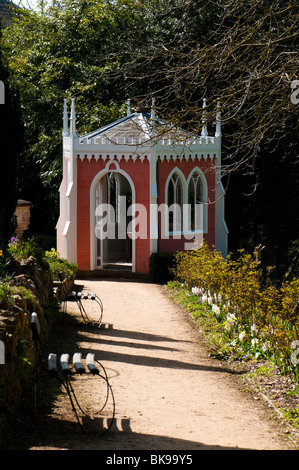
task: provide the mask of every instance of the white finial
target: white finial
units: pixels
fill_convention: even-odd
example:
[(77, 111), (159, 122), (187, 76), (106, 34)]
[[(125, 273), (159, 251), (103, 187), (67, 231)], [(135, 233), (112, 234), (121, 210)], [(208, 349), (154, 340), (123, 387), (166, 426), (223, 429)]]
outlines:
[(151, 114), (151, 119), (155, 119), (156, 116), (155, 111), (155, 100), (156, 99), (152, 98)]
[(76, 123), (75, 106), (75, 101), (73, 97), (71, 100), (71, 114), (70, 118), (71, 124), (71, 135), (76, 136)]
[(220, 101), (221, 100), (217, 99), (217, 105), (216, 122), (216, 126), (215, 137), (220, 137), (222, 135), (221, 132), (221, 116), (220, 105)]
[(205, 112), (206, 104), (206, 98), (204, 98), (203, 101), (203, 116), (202, 120), (203, 128), (202, 126), (201, 136), (206, 137), (204, 136), (208, 136), (207, 124), (206, 117), (206, 110)]
[(67, 104), (67, 99), (64, 99), (64, 104), (63, 121), (63, 131), (62, 135), (64, 136), (68, 136), (69, 135), (68, 126), (68, 121)]
[(131, 112), (130, 105), (130, 99), (127, 99), (127, 116), (130, 116)]

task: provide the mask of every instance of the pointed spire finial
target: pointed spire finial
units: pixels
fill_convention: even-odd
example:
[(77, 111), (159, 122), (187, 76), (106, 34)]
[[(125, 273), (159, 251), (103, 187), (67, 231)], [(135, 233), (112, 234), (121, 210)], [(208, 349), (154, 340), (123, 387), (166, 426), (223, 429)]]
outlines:
[(206, 137), (204, 136), (208, 136), (207, 124), (206, 115), (206, 110), (205, 112), (206, 104), (206, 98), (204, 98), (203, 101), (203, 116), (202, 120), (203, 128), (202, 126), (201, 136)]
[(155, 119), (156, 115), (155, 110), (155, 98), (152, 98), (151, 113), (151, 119)]
[(220, 100), (218, 97), (217, 102), (217, 107), (216, 120), (216, 124), (215, 137), (220, 137), (222, 135), (221, 132), (221, 117), (220, 104)]
[(70, 118), (71, 134), (72, 136), (76, 136), (76, 122), (75, 105), (75, 101), (73, 97), (71, 100), (71, 114)]
[(127, 99), (127, 116), (130, 116), (131, 112), (130, 105), (130, 99)]
[(62, 134), (63, 136), (67, 136), (69, 135), (68, 122), (67, 102), (67, 99), (64, 99), (64, 103), (63, 120), (63, 130)]

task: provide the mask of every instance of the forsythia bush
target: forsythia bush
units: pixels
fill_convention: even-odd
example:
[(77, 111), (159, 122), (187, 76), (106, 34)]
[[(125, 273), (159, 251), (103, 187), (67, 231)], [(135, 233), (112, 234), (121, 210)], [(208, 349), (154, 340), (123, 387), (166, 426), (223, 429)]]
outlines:
[(299, 381), (299, 339), (299, 325), (298, 321), (299, 309), (299, 279), (295, 278), (285, 282), (280, 288), (275, 288), (269, 281), (265, 282), (258, 262), (250, 254), (240, 251), (238, 257), (229, 256), (225, 260), (217, 250), (210, 250), (204, 242), (200, 249), (191, 252), (177, 253), (174, 271), (176, 283), (171, 285), (192, 298), (192, 308), (197, 311), (208, 312), (215, 317), (221, 326), (224, 340), (214, 352), (214, 355), (234, 359), (259, 358), (263, 357), (271, 359), (283, 369), (293, 371)]

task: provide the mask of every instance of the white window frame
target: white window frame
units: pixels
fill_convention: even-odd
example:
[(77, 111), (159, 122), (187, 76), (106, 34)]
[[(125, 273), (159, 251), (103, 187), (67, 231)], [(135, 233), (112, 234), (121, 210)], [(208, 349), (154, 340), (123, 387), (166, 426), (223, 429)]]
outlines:
[[(181, 181), (183, 194), (182, 226), (182, 230), (169, 231), (169, 211), (164, 209), (164, 218), (165, 236), (177, 236), (207, 233), (208, 231), (208, 185), (204, 174), (200, 168), (198, 167), (193, 168), (186, 180), (181, 170), (177, 167), (175, 167), (168, 176), (165, 185), (165, 204), (168, 209), (168, 188), (174, 174), (177, 173)], [(201, 212), (203, 220), (202, 223), (202, 228), (195, 230), (188, 229), (191, 225), (191, 211), (188, 211), (188, 202), (189, 186), (192, 181), (192, 177), (195, 172), (199, 174), (202, 191), (202, 203)]]
[[(194, 173), (198, 173), (200, 181), (202, 193), (201, 196), (202, 200), (200, 204), (202, 206), (200, 211), (202, 218), (202, 228), (195, 230), (188, 230), (186, 234), (193, 234), (208, 233), (208, 187), (206, 179), (204, 174), (199, 167), (193, 168), (188, 177), (186, 184), (186, 188), (187, 194), (186, 196), (188, 204), (189, 194), (189, 187), (192, 182), (192, 178)], [(188, 219), (188, 227), (192, 226), (191, 225), (191, 220)], [(191, 218), (191, 214), (190, 215)]]

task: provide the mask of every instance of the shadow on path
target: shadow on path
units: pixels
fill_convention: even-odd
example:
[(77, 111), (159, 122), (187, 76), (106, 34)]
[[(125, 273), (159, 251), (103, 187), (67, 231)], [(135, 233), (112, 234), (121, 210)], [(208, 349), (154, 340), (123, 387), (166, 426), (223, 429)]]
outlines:
[[(5, 450), (36, 450), (40, 449), (47, 450), (83, 450), (124, 451), (129, 450), (132, 456), (136, 450), (149, 450), (152, 452), (156, 450), (173, 450), (177, 452), (187, 450), (251, 450), (237, 447), (222, 446), (216, 445), (208, 445), (202, 442), (197, 442), (189, 440), (174, 438), (168, 436), (154, 435), (132, 432), (129, 418), (118, 418), (108, 433), (99, 437), (96, 433), (87, 435), (82, 432), (74, 422), (58, 420), (50, 416), (42, 420), (42, 426), (38, 426), (34, 429), (18, 438), (18, 433), (14, 433), (13, 442), (8, 440)], [(97, 433), (100, 434), (107, 424), (106, 420), (102, 418), (96, 419)]]
[[(105, 351), (100, 349), (101, 360), (112, 362), (119, 362), (132, 364), (147, 367), (192, 370), (226, 373), (233, 375), (239, 375), (244, 374), (244, 371), (240, 372), (221, 366), (217, 366), (210, 364), (206, 365), (197, 363), (190, 363), (178, 360), (168, 359), (160, 357), (152, 357), (141, 353), (135, 354), (122, 353), (109, 350)], [(104, 345), (129, 347), (137, 349), (169, 351), (180, 351), (179, 349), (162, 346), (151, 343), (134, 343), (114, 341), (114, 338), (126, 338), (146, 341), (151, 342), (158, 338), (158, 341), (184, 343), (185, 341), (178, 340), (166, 337), (131, 331), (108, 328), (100, 328), (98, 331), (99, 337), (97, 340), (94, 333), (90, 338), (86, 335), (81, 336), (80, 331), (77, 331), (77, 337), (76, 342), (84, 341), (85, 342), (98, 342)]]

